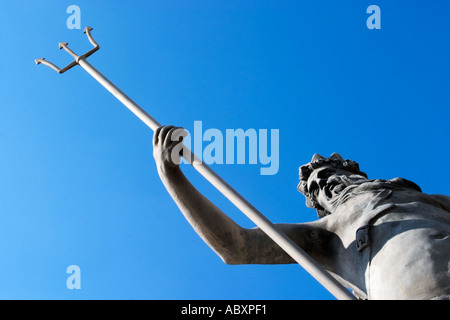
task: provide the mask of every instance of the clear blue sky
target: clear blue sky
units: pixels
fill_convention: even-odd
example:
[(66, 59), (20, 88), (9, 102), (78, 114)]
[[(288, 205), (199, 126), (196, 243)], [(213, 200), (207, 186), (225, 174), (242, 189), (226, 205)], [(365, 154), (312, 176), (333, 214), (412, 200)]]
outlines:
[[(335, 299), (298, 265), (264, 266), (227, 266), (199, 238), (184, 219), (159, 180), (152, 155), (152, 132), (78, 66), (63, 75), (34, 64), (34, 59), (44, 57), (62, 67), (72, 59), (58, 48), (58, 42), (66, 40), (77, 54), (91, 48), (82, 31), (85, 25), (94, 26), (93, 35), (102, 47), (89, 61), (161, 123), (179, 125), (192, 131), (194, 120), (202, 120), (204, 129), (280, 129), (280, 168), (275, 176), (260, 176), (258, 165), (212, 165), (215, 170), (273, 222), (304, 222), (316, 219), (316, 212), (305, 206), (304, 197), (296, 191), (299, 165), (307, 163), (315, 152), (328, 156), (334, 152), (357, 161), (370, 178), (406, 178), (418, 183), (426, 193), (449, 194), (449, 163), (450, 43), (448, 17), (449, 1), (286, 1), (205, 1), (2, 1), (0, 11), (0, 299)], [(255, 226), (187, 165), (182, 168), (200, 190), (245, 228)], [(77, 264), (81, 269), (81, 290), (69, 290), (66, 286), (66, 267)], [(81, 30), (70, 30), (66, 27), (67, 7), (72, 4), (81, 7)], [(381, 30), (368, 30), (366, 9), (371, 3), (381, 7)]]

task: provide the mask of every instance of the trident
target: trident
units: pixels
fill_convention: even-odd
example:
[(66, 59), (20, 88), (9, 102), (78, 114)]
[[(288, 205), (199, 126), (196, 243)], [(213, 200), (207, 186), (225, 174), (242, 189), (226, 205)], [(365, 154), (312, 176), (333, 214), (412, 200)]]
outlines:
[[(301, 266), (338, 299), (349, 300), (355, 300), (354, 296), (328, 272), (314, 260), (302, 249), (286, 235), (278, 230), (274, 224), (270, 221), (235, 190), (205, 164), (190, 150), (184, 146), (182, 156), (209, 182), (263, 231)], [(74, 61), (62, 69), (43, 58), (35, 60), (36, 64), (43, 64), (62, 74), (78, 64), (111, 93), (150, 128), (154, 131), (161, 126), (159, 123), (89, 63), (86, 59), (101, 48), (91, 35), (92, 28), (88, 26), (83, 31), (94, 48), (82, 55), (78, 55), (68, 47), (68, 43), (64, 42), (59, 42), (59, 49), (63, 49), (73, 57)]]

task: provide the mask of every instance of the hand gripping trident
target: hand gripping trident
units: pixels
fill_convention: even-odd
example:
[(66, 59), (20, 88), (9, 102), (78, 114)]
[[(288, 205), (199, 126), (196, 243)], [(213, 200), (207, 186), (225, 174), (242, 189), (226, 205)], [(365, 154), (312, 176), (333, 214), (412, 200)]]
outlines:
[[(278, 230), (275, 225), (271, 222), (247, 201), (236, 191), (205, 164), (191, 151), (185, 147), (183, 149), (183, 157), (207, 180), (232, 203), (238, 208), (298, 263), (338, 299), (352, 300), (356, 298), (330, 274), (301, 249), (298, 245), (283, 233)], [(75, 53), (68, 47), (68, 43), (63, 42), (59, 43), (59, 48), (63, 49), (71, 55), (75, 60), (65, 67), (61, 69), (54, 64), (44, 59), (35, 59), (36, 64), (44, 64), (62, 74), (76, 65), (80, 65), (84, 69), (110, 92), (132, 112), (148, 126), (154, 131), (161, 125), (89, 63), (85, 60), (100, 48), (91, 35), (92, 27), (86, 27), (84, 31), (94, 48), (80, 56)]]

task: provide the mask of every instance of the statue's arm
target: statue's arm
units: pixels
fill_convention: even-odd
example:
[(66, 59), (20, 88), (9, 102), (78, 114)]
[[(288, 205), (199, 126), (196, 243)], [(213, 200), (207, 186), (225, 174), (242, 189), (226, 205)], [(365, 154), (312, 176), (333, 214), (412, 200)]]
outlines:
[[(172, 141), (177, 129), (173, 127), (163, 127), (155, 131), (154, 140), (154, 155), (159, 175), (167, 190), (187, 220), (203, 240), (228, 264), (246, 264), (259, 263), (263, 264), (284, 263), (293, 263), (292, 259), (274, 242), (258, 228), (252, 229), (243, 228), (237, 224), (204, 196), (190, 183), (181, 170), (178, 164), (179, 160), (171, 159), (171, 151), (178, 143)], [(278, 225), (281, 230), (295, 237), (295, 225)]]

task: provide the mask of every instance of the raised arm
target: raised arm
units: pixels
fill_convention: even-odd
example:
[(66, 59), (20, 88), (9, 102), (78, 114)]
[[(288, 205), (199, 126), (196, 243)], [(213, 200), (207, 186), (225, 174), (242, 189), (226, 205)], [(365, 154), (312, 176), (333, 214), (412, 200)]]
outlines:
[[(179, 155), (173, 152), (174, 148), (181, 142), (184, 130), (171, 126), (159, 127), (155, 132), (153, 141), (154, 149), (154, 155), (159, 175), (167, 190), (187, 220), (199, 235), (222, 259), (227, 264), (250, 264), (254, 263), (261, 264), (290, 263), (294, 262), (284, 251), (259, 229), (245, 229), (237, 224), (205, 197), (191, 184), (182, 172), (179, 166), (180, 161)], [(305, 245), (304, 240), (305, 233), (299, 231), (300, 225), (277, 225), (300, 245)]]

